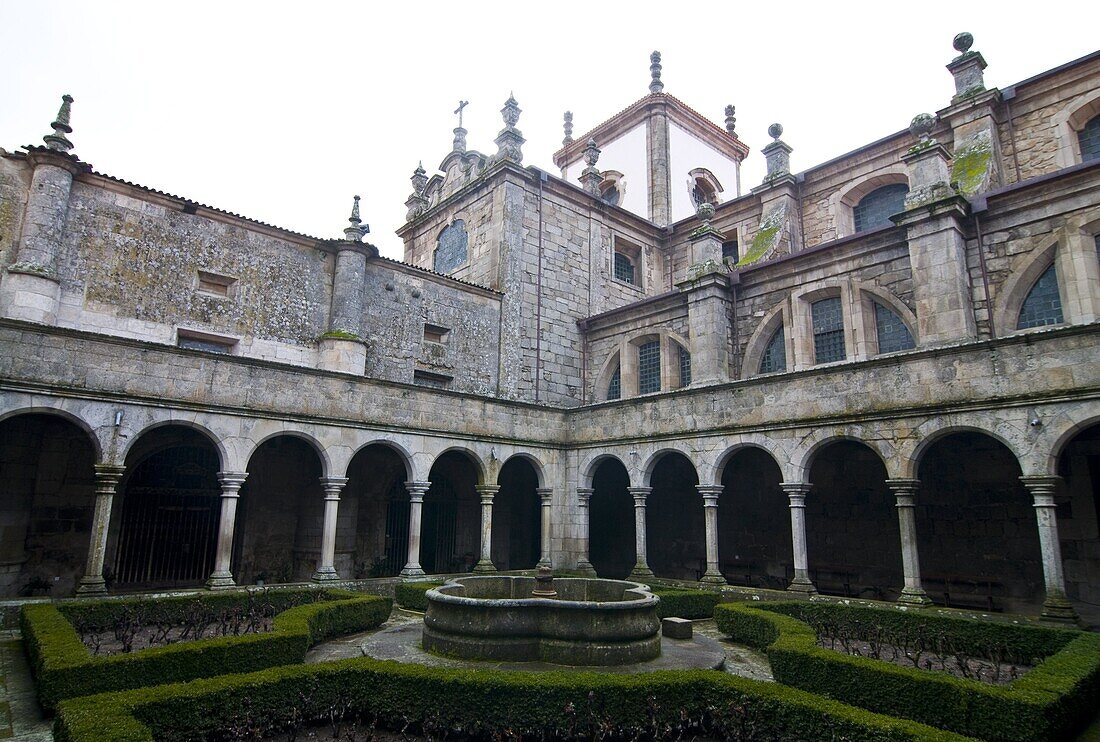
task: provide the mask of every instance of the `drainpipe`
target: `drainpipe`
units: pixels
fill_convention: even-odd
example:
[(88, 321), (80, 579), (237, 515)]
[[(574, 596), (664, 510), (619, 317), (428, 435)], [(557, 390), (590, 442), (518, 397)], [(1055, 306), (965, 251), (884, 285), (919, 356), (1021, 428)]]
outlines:
[(1015, 174), (1017, 183), (1021, 182), (1021, 175), (1018, 154), (1018, 146), (1014, 126), (1014, 121), (1011, 104), (1011, 100), (1016, 97), (1016, 91), (1014, 85), (1002, 91), (1002, 99), (1005, 103), (1007, 120), (1010, 138), (1012, 145), (1012, 151)]

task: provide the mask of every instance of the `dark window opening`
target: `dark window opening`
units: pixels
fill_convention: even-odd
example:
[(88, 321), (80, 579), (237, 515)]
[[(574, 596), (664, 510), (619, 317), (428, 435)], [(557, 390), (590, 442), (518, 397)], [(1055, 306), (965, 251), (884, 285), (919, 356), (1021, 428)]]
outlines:
[(759, 373), (763, 374), (786, 371), (785, 345), (785, 336), (784, 327), (780, 326), (773, 334), (764, 351), (760, 364)]
[(640, 345), (638, 350), (639, 358), (639, 393), (643, 394), (661, 391), (660, 340), (654, 340)]
[(680, 383), (680, 388), (688, 387), (691, 383), (691, 353), (682, 346), (677, 345), (679, 365)]
[(1100, 114), (1091, 118), (1078, 133), (1078, 140), (1080, 148), (1082, 162), (1086, 162), (1100, 158)]
[(1064, 323), (1064, 319), (1058, 286), (1057, 275), (1054, 264), (1051, 264), (1035, 283), (1025, 299), (1020, 312), (1017, 329), (1024, 329), (1048, 325)]
[(723, 242), (722, 249), (722, 253), (723, 259), (736, 263), (739, 259), (739, 248), (737, 239), (735, 238)]
[(855, 232), (860, 232), (892, 224), (890, 217), (902, 211), (904, 207), (904, 201), (909, 189), (906, 184), (894, 184), (881, 187), (864, 196), (853, 209)]
[(616, 400), (621, 398), (621, 369), (617, 366), (611, 378), (608, 386), (607, 397), (608, 400)]
[(811, 307), (815, 354), (815, 363), (824, 363), (842, 360), (846, 359), (844, 339), (843, 315), (839, 296), (814, 302)]

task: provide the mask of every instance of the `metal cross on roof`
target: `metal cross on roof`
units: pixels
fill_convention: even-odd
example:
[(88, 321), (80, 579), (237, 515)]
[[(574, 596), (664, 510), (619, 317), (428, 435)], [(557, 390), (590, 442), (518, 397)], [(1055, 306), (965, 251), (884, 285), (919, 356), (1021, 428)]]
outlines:
[(469, 103), (469, 101), (464, 101), (460, 100), (460, 102), (457, 108), (453, 113), (457, 114), (459, 118), (458, 127), (462, 129), (462, 122), (463, 110)]

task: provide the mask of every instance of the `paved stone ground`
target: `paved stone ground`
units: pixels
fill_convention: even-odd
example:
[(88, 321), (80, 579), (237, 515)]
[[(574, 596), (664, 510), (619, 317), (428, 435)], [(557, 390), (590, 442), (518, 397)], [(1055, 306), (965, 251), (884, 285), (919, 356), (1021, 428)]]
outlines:
[[(322, 662), (369, 655), (382, 658), (440, 666), (473, 667), (533, 671), (569, 669), (561, 666), (538, 663), (510, 663), (468, 662), (437, 657), (419, 649), (419, 625), (422, 619), (421, 614), (395, 609), (389, 621), (379, 629), (345, 637), (318, 645), (307, 654), (306, 663)], [(662, 646), (663, 658), (641, 665), (602, 669), (607, 672), (638, 672), (677, 667), (707, 667), (717, 663), (711, 661), (716, 652), (725, 652), (725, 672), (767, 681), (773, 680), (766, 656), (762, 653), (724, 640), (713, 620), (693, 621), (694, 632), (702, 641), (682, 642), (665, 639)]]
[(20, 639), (12, 639), (6, 631), (4, 638), (0, 638), (0, 739), (22, 742), (43, 742), (53, 739), (51, 721), (45, 718), (35, 698), (31, 674)]

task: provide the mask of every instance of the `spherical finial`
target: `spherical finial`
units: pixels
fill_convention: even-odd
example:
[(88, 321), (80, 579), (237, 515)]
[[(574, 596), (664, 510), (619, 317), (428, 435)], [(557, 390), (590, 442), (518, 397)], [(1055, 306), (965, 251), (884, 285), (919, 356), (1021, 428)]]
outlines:
[(953, 42), (953, 48), (961, 54), (964, 54), (968, 52), (974, 43), (974, 38), (972, 34), (968, 32), (961, 32), (954, 37)]
[(778, 140), (782, 135), (784, 130), (781, 124), (777, 123), (774, 123), (768, 127), (768, 133), (774, 140)]
[(911, 134), (922, 142), (930, 140), (932, 132), (936, 126), (937, 120), (935, 116), (926, 113), (922, 113), (914, 117), (911, 122), (909, 128)]
[(709, 223), (709, 220), (715, 216), (715, 209), (714, 205), (708, 202), (703, 202), (698, 205), (696, 213), (698, 217), (706, 223)]

